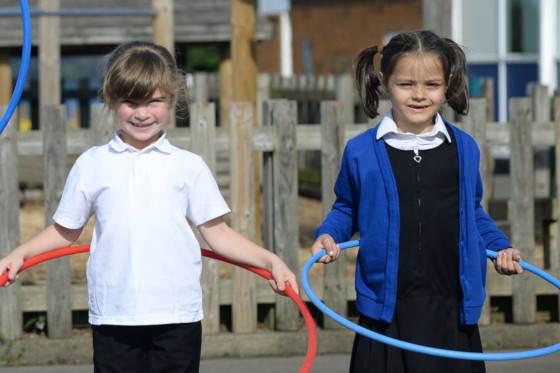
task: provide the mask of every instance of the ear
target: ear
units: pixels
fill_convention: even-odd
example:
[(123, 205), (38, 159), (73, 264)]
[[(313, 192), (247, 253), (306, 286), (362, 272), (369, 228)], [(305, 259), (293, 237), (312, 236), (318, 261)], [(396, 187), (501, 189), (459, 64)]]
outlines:
[(386, 92), (388, 93), (388, 88), (386, 80), (382, 72), (378, 72), (378, 74), (381, 84)]

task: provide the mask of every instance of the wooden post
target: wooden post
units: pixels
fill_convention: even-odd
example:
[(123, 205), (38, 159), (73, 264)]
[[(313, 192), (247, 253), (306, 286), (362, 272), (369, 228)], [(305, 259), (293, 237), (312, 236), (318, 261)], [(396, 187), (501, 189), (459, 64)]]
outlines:
[[(67, 174), (67, 158), (65, 112), (65, 107), (61, 105), (49, 105), (42, 108), (41, 113), (43, 120), (44, 177), (45, 215), (46, 226), (54, 223), (52, 217), (60, 201)], [(48, 334), (50, 338), (70, 338), (72, 334), (72, 318), (70, 272), (70, 257), (63, 257), (47, 262), (47, 316)]]
[(229, 44), (221, 47), (221, 60), (219, 65), (220, 87), (220, 121), (219, 125), (225, 127), (229, 126), (229, 106), (232, 101), (233, 89), (232, 85), (233, 81), (232, 66), (232, 60), (230, 54), (230, 49)]
[[(487, 105), (486, 98), (471, 98), (469, 111), (468, 115), (463, 118), (463, 122), (464, 130), (472, 136), (478, 144), (480, 151), (480, 159), (479, 170), (481, 175), (484, 192), (481, 204), (483, 208), (487, 211), (488, 207), (488, 201), (491, 195), (491, 179), (493, 175), (488, 173), (488, 158), (489, 150), (486, 144), (486, 139)], [(491, 321), (490, 304), (490, 298), (488, 295), (484, 304), (479, 322), (480, 325), (489, 325)]]
[[(257, 126), (256, 114), (258, 111), (256, 107), (257, 95), (257, 74), (256, 51), (256, 0), (231, 0), (231, 41), (230, 45), (232, 78), (231, 82), (232, 102), (236, 103), (241, 102), (251, 102), (253, 106), (253, 124)], [(262, 211), (263, 205), (261, 190), (261, 163), (260, 154), (255, 154), (254, 165), (255, 192), (253, 196), (256, 205), (255, 209), (260, 213), (255, 216), (255, 239), (258, 243), (262, 242), (262, 224), (260, 211)]]
[(494, 120), (494, 80), (491, 78), (485, 78), (484, 81), (483, 95), (486, 99), (487, 103), (487, 122), (493, 122)]
[[(231, 184), (230, 188), (232, 211), (232, 227), (250, 240), (255, 240), (255, 210), (254, 199), (255, 193), (252, 130), (254, 120), (253, 113), (253, 105), (250, 101), (241, 103), (232, 103), (230, 109), (230, 166)], [(232, 271), (233, 291), (232, 318), (233, 332), (255, 332), (257, 324), (256, 278), (246, 270), (233, 266)]]
[[(532, 118), (531, 99), (527, 98), (511, 98), (510, 102), (511, 134), (511, 152), (510, 167), (512, 191), (511, 198), (511, 217), (512, 245), (521, 251), (522, 259), (529, 263), (534, 262), (534, 248), (535, 244), (534, 225), (534, 206), (533, 159), (531, 125)], [(534, 276), (518, 276), (513, 279), (513, 319), (515, 323), (536, 323), (536, 297)]]
[[(321, 182), (323, 213), (323, 219), (329, 213), (335, 200), (334, 188), (335, 182), (339, 172), (344, 144), (341, 137), (344, 126), (343, 115), (344, 106), (341, 102), (323, 101), (321, 104)], [(336, 261), (325, 266), (324, 283), (324, 297), (325, 303), (329, 305), (332, 310), (338, 314), (345, 316), (347, 315), (346, 272), (346, 266), (347, 262), (345, 254), (341, 254)], [(329, 318), (325, 318), (324, 323), (325, 329), (341, 329), (342, 325)]]
[[(201, 156), (215, 176), (216, 174), (215, 117), (215, 103), (197, 102), (191, 106), (190, 124), (192, 144), (191, 151)], [(219, 277), (217, 261), (209, 258), (203, 258), (203, 267), (201, 277), (201, 282), (203, 294), (203, 302), (204, 318), (202, 322), (204, 333), (218, 333), (220, 329), (220, 316), (219, 312), (220, 308), (219, 299)], [(197, 238), (203, 248), (209, 249), (198, 230), (194, 230)]]
[[(343, 103), (343, 112), (342, 117), (344, 124), (348, 124), (355, 123), (354, 105), (355, 101), (354, 99), (356, 90), (354, 81), (352, 75), (348, 73), (338, 76), (337, 83), (336, 96), (336, 100)], [(382, 116), (386, 113), (381, 113)]]
[(0, 85), (0, 105), (8, 105), (11, 98), (12, 92), (12, 80), (10, 63), (9, 62), (10, 55), (5, 49), (0, 51), (0, 81), (4, 83)]
[(442, 37), (453, 38), (451, 22), (453, 18), (452, 15), (453, 0), (422, 0), (422, 10), (423, 30), (430, 30)]
[[(232, 98), (233, 102), (251, 102), (254, 106), (256, 102), (257, 76), (256, 51), (256, 0), (231, 0), (231, 27), (232, 31), (231, 42), (232, 74)], [(256, 112), (255, 107), (252, 112)]]
[(152, 8), (155, 13), (153, 20), (153, 42), (162, 46), (169, 50), (175, 56), (174, 23), (173, 10), (174, 12), (173, 0), (152, 0)]
[[(41, 108), (47, 105), (56, 105), (60, 104), (61, 98), (60, 48), (60, 20), (58, 16), (39, 16), (39, 107)], [(57, 11), (60, 7), (60, 0), (39, 0), (39, 7), (44, 10)], [(45, 118), (40, 117), (40, 129), (43, 129)]]
[[(299, 272), (299, 230), (298, 207), (298, 178), (296, 133), (297, 121), (297, 105), (296, 101), (278, 100), (270, 101), (272, 110), (271, 114), (272, 124), (276, 134), (276, 143), (272, 163), (273, 207), (274, 251), (287, 265), (295, 273)], [(276, 301), (276, 324), (278, 330), (299, 330), (299, 312), (292, 302), (285, 297), (277, 296)]]
[[(539, 146), (534, 149), (534, 154), (535, 160), (534, 165), (535, 169), (534, 180), (535, 198), (549, 198), (551, 190), (551, 180), (549, 158), (549, 146)], [(532, 91), (533, 121), (538, 122), (549, 122), (551, 118), (551, 104), (548, 92), (548, 87), (540, 84), (535, 84)]]
[[(155, 13), (152, 24), (153, 28), (153, 42), (166, 48), (175, 56), (176, 52), (175, 49), (174, 26), (174, 19), (173, 15), (174, 11), (173, 0), (152, 0), (152, 8)], [(176, 119), (175, 110), (172, 110), (167, 128), (176, 128)]]
[[(560, 202), (559, 204), (560, 196), (560, 97), (555, 97), (554, 102), (554, 109), (555, 137), (555, 157), (556, 171), (555, 175), (556, 181), (555, 185), (556, 187), (556, 203), (555, 205), (556, 209), (555, 213), (556, 219), (555, 225), (556, 229), (555, 240), (556, 245), (551, 245), (554, 249), (551, 250), (551, 255), (550, 259), (551, 267), (550, 269), (552, 274), (557, 277), (560, 275), (560, 249), (559, 245), (560, 241)], [(560, 308), (560, 294), (558, 300), (558, 305)]]
[(113, 122), (113, 115), (105, 112), (104, 104), (100, 103), (91, 105), (90, 126), (91, 131), (93, 131), (94, 145), (98, 146), (106, 144), (113, 138), (115, 130), (115, 125)]
[[(231, 41), (230, 45), (231, 63), (231, 98), (232, 102), (251, 102), (253, 105), (253, 124), (257, 125), (257, 86), (257, 61), (255, 57), (257, 50), (257, 0), (231, 0)], [(255, 154), (254, 164), (255, 170), (254, 176), (256, 185), (253, 197), (256, 205), (255, 210), (262, 211), (261, 177), (261, 163), (260, 154)], [(258, 214), (255, 218), (255, 240), (260, 243), (262, 240), (262, 218)]]
[(194, 75), (194, 85), (195, 95), (194, 95), (196, 103), (203, 104), (207, 103), (209, 100), (208, 74), (208, 73), (203, 72), (196, 72)]
[[(19, 201), (18, 164), (17, 141), (17, 116), (13, 115), (0, 137), (0, 253), (0, 257), (4, 257), (20, 244), (19, 215)], [(3, 339), (12, 340), (22, 339), (23, 319), (21, 293), (21, 281), (18, 281), (9, 287), (0, 291), (0, 335)], [(1, 106), (0, 111), (0, 118), (6, 113), (7, 106)]]

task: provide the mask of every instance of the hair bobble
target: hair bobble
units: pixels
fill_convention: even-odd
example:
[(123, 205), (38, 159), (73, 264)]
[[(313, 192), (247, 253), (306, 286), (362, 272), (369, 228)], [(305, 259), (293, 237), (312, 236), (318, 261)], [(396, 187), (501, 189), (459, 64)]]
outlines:
[(383, 51), (385, 47), (385, 45), (378, 45), (377, 48), (378, 53), (383, 54)]

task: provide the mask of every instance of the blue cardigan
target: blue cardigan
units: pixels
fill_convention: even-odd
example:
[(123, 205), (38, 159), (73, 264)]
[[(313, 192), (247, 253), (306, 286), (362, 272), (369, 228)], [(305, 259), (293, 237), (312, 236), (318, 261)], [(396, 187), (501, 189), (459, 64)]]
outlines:
[[(328, 232), (337, 242), (349, 241), (354, 233), (359, 232), (360, 246), (356, 267), (355, 285), (357, 294), (357, 308), (363, 314), (374, 319), (391, 322), (396, 302), (400, 227), (399, 204), (397, 189), (384, 140), (375, 138), (379, 125), (350, 140), (345, 148), (340, 171), (335, 186), (336, 200), (331, 211), (315, 233), (315, 237)], [(462, 324), (477, 324), (486, 294), (485, 289), (487, 261), (486, 249), (497, 251), (511, 247), (508, 239), (485, 212), (480, 204), (483, 192), (479, 168), (480, 152), (474, 139), (464, 132), (446, 122), (455, 135), (459, 158), (459, 209), (460, 231), (459, 235), (460, 277), (463, 294), (460, 310)]]

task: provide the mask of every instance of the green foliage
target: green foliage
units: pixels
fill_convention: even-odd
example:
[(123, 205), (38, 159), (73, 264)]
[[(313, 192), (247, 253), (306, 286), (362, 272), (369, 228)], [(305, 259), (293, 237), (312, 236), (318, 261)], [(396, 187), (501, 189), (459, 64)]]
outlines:
[(36, 317), (29, 319), (25, 324), (23, 328), (27, 330), (31, 329), (39, 333), (45, 331), (46, 325), (46, 315), (42, 314), (41, 314)]
[(197, 46), (191, 46), (187, 48), (187, 70), (189, 73), (198, 72), (217, 72), (219, 67), (220, 57), (220, 51), (218, 46), (214, 45), (201, 45)]

